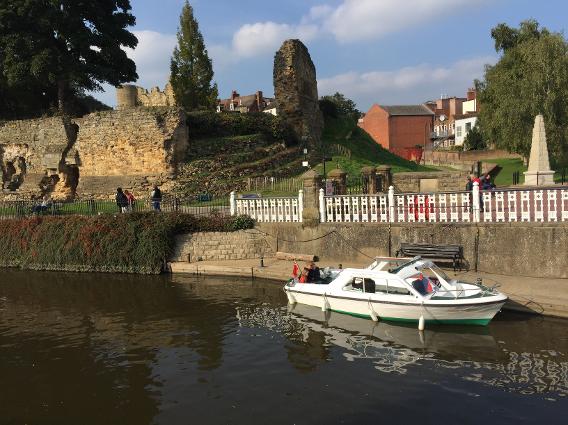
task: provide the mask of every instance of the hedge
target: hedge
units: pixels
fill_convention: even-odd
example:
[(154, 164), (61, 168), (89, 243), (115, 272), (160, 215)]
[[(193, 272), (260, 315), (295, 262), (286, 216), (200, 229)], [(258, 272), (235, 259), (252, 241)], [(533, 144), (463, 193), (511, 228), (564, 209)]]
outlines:
[(25, 269), (49, 270), (114, 272), (156, 274), (161, 272), (164, 261), (173, 253), (176, 234), (203, 231), (233, 231), (252, 227), (254, 223), (249, 217), (228, 217), (222, 216), (200, 217), (184, 214), (133, 213), (120, 215), (45, 217), (38, 216), (30, 218), (0, 220), (0, 267), (19, 267)]
[(187, 123), (189, 128), (190, 138), (204, 138), (261, 134), (273, 140), (284, 141), (289, 141), (292, 136), (280, 117), (276, 117), (270, 114), (264, 113), (248, 113), (244, 114), (235, 112), (227, 112), (219, 113), (207, 111), (188, 112)]

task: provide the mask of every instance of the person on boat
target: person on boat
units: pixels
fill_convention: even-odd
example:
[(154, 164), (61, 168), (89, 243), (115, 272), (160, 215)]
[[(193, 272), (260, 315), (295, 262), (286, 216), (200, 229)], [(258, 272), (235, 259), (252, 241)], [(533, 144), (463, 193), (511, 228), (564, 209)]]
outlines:
[(308, 279), (309, 269), (306, 267), (305, 266), (300, 277), (299, 278), (299, 282), (302, 283), (308, 283)]
[(432, 285), (427, 277), (424, 276), (423, 273), (420, 273), (417, 278), (412, 283), (413, 288), (417, 291), (422, 295), (427, 295), (433, 291)]
[(321, 280), (320, 270), (315, 264), (312, 260), (309, 264), (308, 273), (308, 282), (311, 283), (315, 283)]
[(295, 279), (298, 279), (300, 276), (300, 269), (298, 263), (294, 260), (292, 273), (292, 277)]

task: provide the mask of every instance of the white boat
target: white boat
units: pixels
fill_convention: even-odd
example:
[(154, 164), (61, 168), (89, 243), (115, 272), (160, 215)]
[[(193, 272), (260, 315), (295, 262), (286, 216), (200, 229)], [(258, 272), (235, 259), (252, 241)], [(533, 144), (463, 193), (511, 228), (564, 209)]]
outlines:
[(437, 266), (431, 261), (417, 257), (405, 260), (379, 257), (365, 269), (326, 269), (322, 271), (322, 280), (317, 283), (299, 283), (295, 278), (287, 282), (284, 288), (290, 304), (298, 303), (320, 307), (324, 310), (329, 310), (372, 319), (376, 321), (383, 320), (409, 322), (418, 322), (420, 330), (426, 323), (487, 325), (500, 310), (507, 300), (507, 296), (492, 288), (487, 287), (479, 283), (474, 284), (451, 279)]

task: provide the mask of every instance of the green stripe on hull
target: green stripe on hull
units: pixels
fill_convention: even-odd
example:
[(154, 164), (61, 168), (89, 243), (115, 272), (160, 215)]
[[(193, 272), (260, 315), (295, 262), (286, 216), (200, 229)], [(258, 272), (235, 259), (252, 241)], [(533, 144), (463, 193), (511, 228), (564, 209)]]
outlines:
[[(460, 325), (473, 325), (484, 326), (488, 325), (491, 319), (457, 319), (435, 320), (430, 320), (426, 319), (425, 322), (427, 324), (437, 324)], [(414, 319), (397, 318), (385, 317), (379, 317), (379, 320), (408, 323), (418, 323), (418, 320)], [(372, 319), (370, 315), (354, 313), (340, 310), (336, 310), (332, 309), (331, 311), (356, 317), (368, 319)]]

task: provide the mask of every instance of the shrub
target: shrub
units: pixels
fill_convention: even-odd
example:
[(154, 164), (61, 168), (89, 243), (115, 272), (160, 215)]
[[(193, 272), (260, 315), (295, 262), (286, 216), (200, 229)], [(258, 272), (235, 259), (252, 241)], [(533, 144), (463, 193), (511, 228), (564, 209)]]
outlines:
[(229, 231), (253, 227), (254, 222), (249, 218), (216, 215), (211, 217), (198, 217), (186, 214), (134, 213), (130, 214), (94, 216), (38, 217), (22, 219), (0, 220), (0, 243), (3, 248), (0, 252), (0, 266), (47, 270), (92, 271), (156, 274), (161, 272), (164, 261), (175, 251), (175, 234), (202, 231)]
[(187, 123), (189, 128), (190, 136), (194, 138), (207, 137), (207, 138), (219, 136), (221, 137), (257, 134), (259, 133), (274, 140), (287, 140), (289, 136), (288, 131), (280, 118), (266, 113), (248, 113), (244, 114), (233, 112), (226, 112), (218, 113), (206, 111), (188, 113)]

